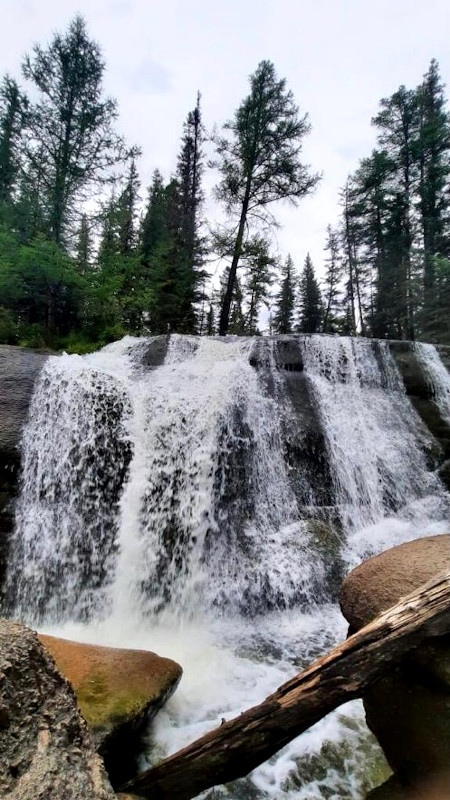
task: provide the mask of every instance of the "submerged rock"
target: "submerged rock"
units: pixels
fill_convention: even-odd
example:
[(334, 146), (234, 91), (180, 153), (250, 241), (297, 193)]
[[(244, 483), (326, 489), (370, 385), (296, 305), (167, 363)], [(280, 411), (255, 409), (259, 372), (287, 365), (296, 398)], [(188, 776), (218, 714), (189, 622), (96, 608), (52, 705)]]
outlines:
[[(385, 794), (374, 794), (372, 798), (397, 797), (398, 785), (419, 786), (424, 781), (438, 776), (442, 783), (450, 762), (450, 635), (434, 640), (428, 640), (393, 667), (389, 673), (366, 690), (364, 701), (367, 723), (381, 745), (389, 763), (400, 782), (388, 786)], [(341, 605), (344, 615), (350, 623), (350, 631), (354, 632), (383, 611), (436, 575), (450, 569), (450, 533), (416, 540), (395, 547), (367, 560), (348, 575), (341, 590)]]
[(57, 670), (53, 661), (40, 643), (36, 634), (21, 624), (1, 619), (0, 625), (0, 796), (5, 800), (103, 800), (112, 800), (115, 796), (107, 778), (101, 759), (96, 752), (91, 736), (77, 708), (73, 690)]
[(147, 651), (121, 649), (80, 643), (40, 634), (39, 638), (75, 691), (79, 707), (93, 734), (98, 750), (103, 757), (111, 781), (116, 787), (136, 774), (136, 757), (141, 747), (141, 737), (147, 723), (172, 694), (177, 686), (182, 674), (181, 666), (170, 660)]

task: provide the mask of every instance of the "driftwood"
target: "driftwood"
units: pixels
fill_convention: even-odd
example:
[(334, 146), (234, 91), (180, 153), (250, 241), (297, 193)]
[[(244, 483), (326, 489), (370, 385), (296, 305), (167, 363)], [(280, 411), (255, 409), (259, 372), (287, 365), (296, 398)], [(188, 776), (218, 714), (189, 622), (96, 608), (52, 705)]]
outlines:
[(189, 800), (208, 788), (234, 780), (245, 775), (328, 713), (342, 704), (361, 695), (364, 689), (425, 638), (450, 634), (450, 572), (433, 579), (389, 609), (305, 670), (284, 684), (260, 704), (242, 713), (140, 775), (123, 789), (152, 800)]

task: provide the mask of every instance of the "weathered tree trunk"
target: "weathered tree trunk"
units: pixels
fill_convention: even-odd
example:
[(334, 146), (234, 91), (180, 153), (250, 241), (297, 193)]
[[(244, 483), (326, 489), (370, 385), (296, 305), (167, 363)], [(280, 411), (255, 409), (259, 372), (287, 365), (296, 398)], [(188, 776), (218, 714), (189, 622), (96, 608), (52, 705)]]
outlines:
[(222, 303), (219, 324), (219, 335), (225, 336), (228, 332), (230, 313), (238, 266), (242, 253), (245, 229), (248, 211), (250, 194), (251, 178), (248, 178), (246, 191), (242, 206), (238, 231), (234, 247), (232, 261), (230, 269), (226, 288)]
[(286, 683), (261, 703), (222, 725), (141, 775), (124, 788), (150, 800), (189, 800), (208, 788), (244, 776), (286, 744), (339, 705), (361, 695), (365, 687), (377, 679), (406, 653), (418, 645), (424, 638), (444, 635), (450, 633), (450, 572), (432, 580), (385, 612), (322, 658), (318, 659), (312, 666)]

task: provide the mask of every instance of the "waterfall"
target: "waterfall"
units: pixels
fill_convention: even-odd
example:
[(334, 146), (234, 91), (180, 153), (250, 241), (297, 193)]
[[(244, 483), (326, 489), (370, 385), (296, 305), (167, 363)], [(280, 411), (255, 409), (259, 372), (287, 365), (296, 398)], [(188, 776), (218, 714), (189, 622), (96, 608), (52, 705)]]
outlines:
[(433, 345), (422, 343), (415, 343), (415, 349), (430, 385), (432, 391), (433, 399), (440, 411), (444, 420), (450, 425), (450, 378), (449, 373), (442, 362), (436, 349)]
[[(179, 660), (186, 671), (180, 689), (155, 721), (150, 758), (159, 758), (258, 701), (345, 634), (346, 626), (335, 604), (337, 587), (344, 572), (368, 554), (418, 536), (444, 531), (448, 525), (449, 499), (432, 463), (433, 439), (410, 402), (387, 342), (313, 335), (269, 338), (200, 338), (172, 335), (167, 343), (165, 337), (125, 339), (91, 355), (50, 357), (36, 386), (23, 441), (23, 473), (6, 588), (7, 611), (61, 635), (123, 646), (146, 647)], [(357, 800), (364, 779), (359, 766), (370, 748), (357, 703), (321, 723), (224, 794), (231, 799), (318, 800), (332, 795)], [(418, 351), (439, 408), (448, 408), (450, 379), (433, 346), (419, 346)], [(338, 775), (334, 761), (343, 761)]]

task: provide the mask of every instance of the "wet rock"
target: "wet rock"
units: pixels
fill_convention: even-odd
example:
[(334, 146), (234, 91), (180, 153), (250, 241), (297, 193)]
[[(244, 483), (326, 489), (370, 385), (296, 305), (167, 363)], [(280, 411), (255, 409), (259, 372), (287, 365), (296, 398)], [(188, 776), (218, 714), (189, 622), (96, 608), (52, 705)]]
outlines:
[[(439, 445), (442, 452), (441, 456), (436, 452), (431, 454), (438, 462), (450, 458), (450, 427), (442, 415), (438, 407), (434, 402), (434, 390), (414, 349), (414, 342), (389, 341), (389, 347), (403, 380), (407, 394), (419, 415)], [(438, 350), (440, 357), (447, 369), (450, 369), (450, 347), (440, 346)]]
[[(364, 705), (368, 724), (380, 743), (390, 765), (401, 784), (418, 785), (422, 780), (441, 775), (446, 771), (450, 762), (450, 635), (436, 640), (430, 640), (404, 658), (385, 676), (370, 687), (364, 695)], [(349, 574), (343, 584), (340, 601), (344, 615), (350, 623), (350, 631), (354, 632), (383, 611), (436, 575), (450, 569), (450, 534), (443, 534), (402, 544), (366, 561)]]
[(49, 354), (12, 346), (0, 345), (0, 588), (3, 579), (7, 558), (9, 535), (11, 531), (13, 515), (12, 506), (17, 490), (18, 476), (20, 465), (19, 443), (23, 427), (26, 421), (28, 409), (36, 379)]
[(94, 737), (98, 750), (103, 757), (112, 784), (117, 787), (136, 775), (136, 756), (142, 748), (141, 740), (147, 724), (176, 689), (182, 673), (181, 667), (172, 661), (147, 651), (121, 649), (85, 644), (39, 634), (42, 643), (55, 660), (58, 668), (74, 688), (80, 710)]
[(169, 342), (169, 337), (166, 335), (161, 335), (152, 337), (143, 343), (140, 359), (143, 366), (152, 369), (159, 367), (163, 364), (167, 353)]
[(77, 708), (73, 691), (39, 641), (36, 634), (21, 624), (0, 619), (0, 796), (6, 800), (61, 800), (66, 797), (72, 800), (112, 800), (115, 796), (107, 778), (101, 759), (95, 751), (94, 743)]

